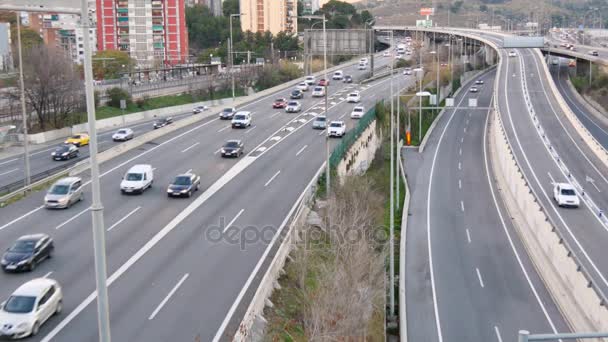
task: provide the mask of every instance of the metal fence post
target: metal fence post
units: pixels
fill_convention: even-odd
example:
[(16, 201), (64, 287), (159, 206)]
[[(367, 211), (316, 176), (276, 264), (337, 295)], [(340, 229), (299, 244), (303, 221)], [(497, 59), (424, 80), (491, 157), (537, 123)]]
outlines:
[(518, 342), (528, 342), (529, 340), (529, 332), (525, 330), (520, 330), (518, 334)]

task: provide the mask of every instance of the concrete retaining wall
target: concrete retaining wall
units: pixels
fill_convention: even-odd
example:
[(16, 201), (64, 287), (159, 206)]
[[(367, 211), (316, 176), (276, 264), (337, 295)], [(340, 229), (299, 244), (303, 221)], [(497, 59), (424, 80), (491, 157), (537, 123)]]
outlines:
[(337, 166), (336, 170), (341, 184), (344, 182), (346, 176), (357, 175), (363, 174), (369, 167), (374, 158), (376, 152), (381, 144), (382, 138), (378, 136), (376, 129), (376, 120), (374, 120), (361, 134), (360, 136), (353, 144), (346, 153)]
[(408, 338), (406, 300), (406, 245), (408, 216), (411, 196), (410, 190), (404, 170), (404, 167), (402, 159), (401, 148), (397, 149), (399, 151), (397, 160), (399, 167), (400, 173), (405, 189), (405, 195), (402, 213), (401, 224), (399, 258), (399, 314), (400, 342), (407, 342)]

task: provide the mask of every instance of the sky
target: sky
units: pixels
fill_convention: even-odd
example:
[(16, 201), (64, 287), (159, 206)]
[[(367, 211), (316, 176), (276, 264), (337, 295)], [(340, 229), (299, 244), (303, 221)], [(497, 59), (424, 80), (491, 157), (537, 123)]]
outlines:
[(2, 5), (21, 6), (35, 6), (54, 7), (58, 7), (78, 9), (80, 8), (80, 0), (0, 0), (0, 8)]

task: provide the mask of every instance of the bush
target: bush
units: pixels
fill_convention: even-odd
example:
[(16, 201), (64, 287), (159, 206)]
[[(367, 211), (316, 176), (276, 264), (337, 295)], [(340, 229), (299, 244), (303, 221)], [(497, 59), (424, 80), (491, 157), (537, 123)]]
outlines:
[(396, 68), (410, 67), (412, 65), (412, 61), (410, 60), (398, 59), (395, 65), (395, 69)]
[(118, 87), (114, 87), (107, 90), (107, 94), (110, 99), (108, 103), (108, 107), (109, 106), (117, 108), (120, 108), (120, 101), (122, 100), (126, 100), (127, 104), (127, 106), (132, 103), (132, 99), (130, 95), (127, 91), (123, 89)]
[(143, 97), (136, 100), (135, 102), (137, 107), (141, 109), (143, 109), (146, 105), (148, 103), (149, 97), (148, 95), (144, 95)]

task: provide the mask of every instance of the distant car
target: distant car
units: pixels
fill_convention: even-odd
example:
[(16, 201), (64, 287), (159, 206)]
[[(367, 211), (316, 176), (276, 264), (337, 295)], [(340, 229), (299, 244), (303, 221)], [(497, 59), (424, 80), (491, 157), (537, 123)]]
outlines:
[(299, 89), (295, 89), (291, 92), (290, 97), (290, 99), (302, 99), (304, 97), (304, 93)]
[(122, 194), (138, 193), (142, 194), (148, 188), (152, 187), (153, 181), (153, 169), (151, 165), (147, 164), (139, 164), (131, 167), (126, 173), (122, 179), (120, 185), (120, 189)]
[(360, 59), (359, 63), (362, 64), (366, 64), (367, 66), (368, 62), (368, 58), (364, 57)]
[(335, 80), (342, 80), (344, 74), (342, 70), (338, 70), (333, 73), (332, 79)]
[(555, 183), (554, 186), (554, 199), (560, 207), (580, 207), (580, 201), (576, 193), (574, 188), (571, 184), (567, 183)]
[(200, 177), (193, 173), (188, 173), (184, 174), (177, 175), (174, 179), (169, 185), (167, 189), (167, 193), (168, 197), (180, 197), (182, 196), (191, 197), (194, 192), (200, 190)]
[(311, 86), (315, 84), (316, 80), (315, 81), (315, 76), (314, 76), (311, 75), (306, 77), (304, 82), (308, 85)]
[(574, 51), (576, 51), (576, 47), (574, 45), (570, 45), (569, 50)]
[(300, 83), (295, 87), (298, 89), (304, 92), (308, 91), (309, 90), (309, 86), (306, 82), (302, 82)]
[(552, 59), (552, 65), (559, 65), (559, 60), (557, 58), (553, 58), (555, 59)]
[(247, 111), (238, 111), (234, 116), (231, 122), (232, 129), (233, 128), (245, 128), (250, 126), (252, 121), (251, 113)]
[(383, 53), (383, 57), (390, 57), (390, 52), (388, 51), (384, 51)]
[(405, 54), (406, 55), (410, 55), (413, 53), (409, 50), (407, 50)]
[(325, 96), (325, 87), (321, 86), (317, 86), (313, 89), (312, 96), (315, 97), (321, 97)]
[(69, 159), (78, 157), (79, 153), (79, 149), (75, 145), (69, 144), (65, 144), (58, 146), (51, 154), (52, 160), (67, 160)]
[(517, 55), (517, 54), (514, 50), (511, 50), (510, 52), (509, 50), (508, 57), (516, 57)]
[(328, 134), (331, 137), (342, 137), (345, 135), (346, 131), (346, 124), (342, 121), (333, 121), (329, 123)]
[(67, 144), (72, 144), (79, 147), (84, 146), (89, 144), (90, 138), (88, 134), (84, 133), (81, 133), (70, 136), (64, 143)]
[(475, 81), (475, 84), (478, 85), (483, 85), (484, 83), (484, 81), (480, 79), (479, 79)]
[(412, 69), (410, 67), (406, 67), (403, 72), (404, 75), (411, 75), (412, 73)]
[(225, 120), (232, 119), (235, 113), (236, 113), (236, 109), (233, 107), (227, 107), (222, 110), (222, 112), (220, 112), (219, 116), (221, 120)]
[(0, 338), (19, 339), (37, 335), (42, 325), (52, 316), (61, 313), (63, 296), (61, 288), (57, 281), (47, 278), (36, 278), (25, 283), (15, 290), (6, 300), (0, 308)]
[(361, 97), (359, 92), (357, 91), (350, 93), (347, 96), (347, 100), (346, 98), (347, 103), (357, 103), (361, 101)]
[(134, 131), (132, 129), (128, 128), (122, 128), (124, 129), (120, 129), (117, 131), (112, 135), (112, 139), (115, 141), (124, 141), (128, 140), (133, 139), (134, 135)]
[(360, 119), (365, 113), (365, 108), (362, 106), (356, 106), (355, 108), (354, 106), (352, 113), (351, 111), (350, 117), (353, 119)]
[(301, 110), (301, 105), (299, 101), (289, 101), (285, 109), (287, 113), (293, 113), (300, 112)]
[(477, 93), (479, 91), (477, 87), (471, 87), (470, 90), (471, 93)]
[(0, 261), (0, 265), (5, 272), (18, 271), (33, 271), (39, 263), (52, 257), (52, 253), (54, 249), (53, 241), (48, 234), (38, 234), (24, 235), (17, 239), (13, 245), (5, 252)]
[(57, 180), (49, 189), (44, 198), (44, 206), (47, 208), (68, 208), (75, 203), (83, 200), (84, 196), (82, 186), (82, 180), (78, 177), (67, 177)]
[(237, 157), (241, 156), (244, 152), (244, 144), (239, 140), (228, 140), (222, 147), (220, 150), (222, 158), (223, 157)]
[(358, 68), (358, 70), (365, 70), (367, 68), (367, 64), (363, 63), (359, 63)]
[(167, 117), (163, 118), (155, 120), (153, 125), (154, 129), (156, 129), (164, 127), (172, 123), (173, 121), (172, 117)]
[(209, 108), (206, 106), (197, 106), (193, 108), (193, 114), (198, 114), (202, 113), (202, 112), (207, 110)]
[(599, 55), (598, 51), (592, 50), (594, 51), (590, 51), (589, 54), (593, 56), (599, 56)]
[(326, 116), (318, 116), (313, 120), (312, 127), (314, 129), (325, 129), (327, 124), (327, 121)]
[(325, 79), (321, 79), (320, 81), (319, 79), (318, 86), (322, 86), (324, 87), (329, 85), (329, 81)]
[(285, 108), (287, 102), (285, 98), (277, 98), (273, 103), (272, 107), (275, 109), (281, 108)]

